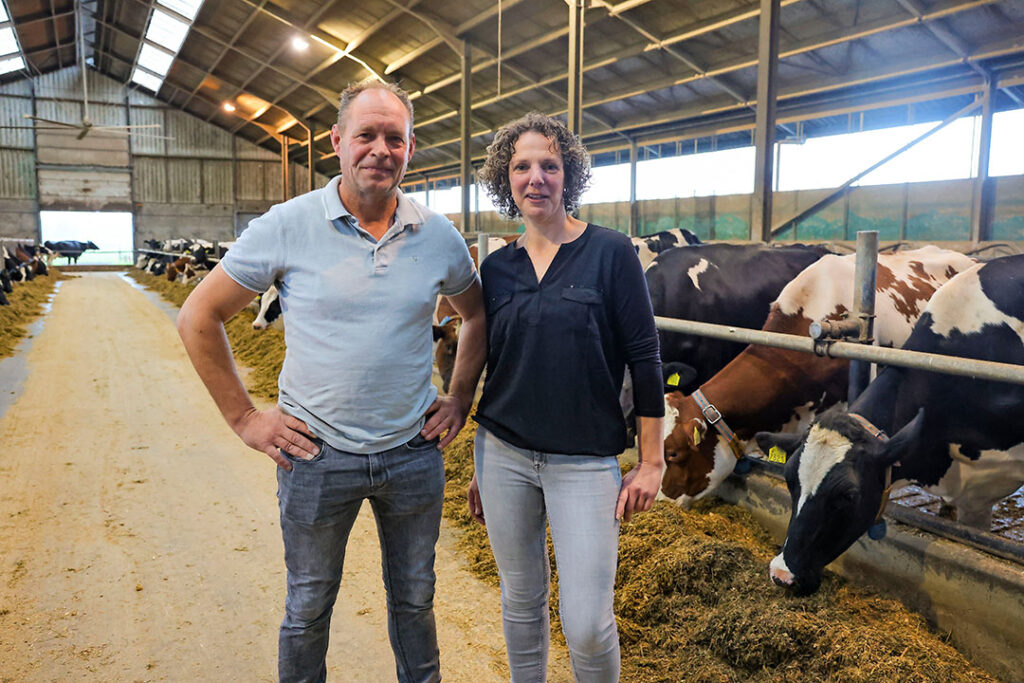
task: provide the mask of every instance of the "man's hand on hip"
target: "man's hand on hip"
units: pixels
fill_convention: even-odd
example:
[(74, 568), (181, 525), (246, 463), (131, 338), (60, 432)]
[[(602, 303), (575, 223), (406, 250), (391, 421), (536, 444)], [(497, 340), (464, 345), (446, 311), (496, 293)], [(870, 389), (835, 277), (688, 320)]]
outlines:
[(443, 449), (453, 440), (465, 424), (469, 409), (453, 396), (439, 396), (428, 409), (426, 413), (426, 422), (420, 433), (425, 439), (433, 439), (438, 437), (447, 430), (447, 432), (439, 443), (439, 448)]
[(289, 471), (293, 468), (291, 462), (279, 452), (284, 451), (293, 456), (308, 461), (317, 455), (318, 447), (311, 439), (308, 427), (303, 421), (285, 414), (276, 406), (266, 410), (253, 409), (247, 412), (243, 416), (233, 427), (238, 436), (250, 447), (263, 452), (282, 468)]

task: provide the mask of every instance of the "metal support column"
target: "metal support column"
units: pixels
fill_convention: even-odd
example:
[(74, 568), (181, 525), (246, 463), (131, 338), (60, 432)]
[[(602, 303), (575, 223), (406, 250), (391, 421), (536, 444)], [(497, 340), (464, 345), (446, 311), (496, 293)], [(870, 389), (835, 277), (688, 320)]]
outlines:
[(461, 207), (461, 219), (460, 230), (464, 233), (470, 230), (471, 206), (470, 187), (472, 183), (472, 169), (470, 153), (471, 125), (471, 80), (472, 72), (471, 49), (469, 41), (464, 41), (461, 62), (462, 72), (460, 106), (460, 136), (461, 140), (460, 159)]
[(637, 202), (637, 168), (639, 146), (635, 138), (630, 140), (630, 189), (629, 202), (630, 210), (628, 232), (629, 236), (638, 236), (639, 232), (639, 208)]
[(991, 201), (992, 185), (988, 175), (992, 129), (992, 79), (986, 79), (984, 89), (981, 96), (981, 127), (979, 141), (978, 164), (973, 186), (970, 232), (971, 243), (975, 245), (990, 238)]
[(280, 137), (281, 149), (281, 167), (282, 189), (282, 201), (287, 201), (289, 198), (289, 161), (288, 157), (289, 139), (282, 134)]
[(570, 130), (578, 135), (582, 135), (582, 92), (583, 56), (585, 0), (566, 0), (569, 7), (569, 47), (567, 72), (568, 84), (568, 126)]
[(313, 137), (311, 126), (306, 126), (307, 138), (307, 159), (309, 175), (308, 180), (308, 187), (307, 191), (312, 192), (315, 188), (315, 173)]
[[(857, 318), (859, 334), (855, 341), (866, 344), (873, 344), (873, 327), (875, 315), (875, 298), (877, 275), (878, 231), (858, 231), (856, 241), (856, 254), (854, 304), (853, 310)], [(852, 403), (864, 390), (870, 382), (871, 363), (861, 360), (851, 360), (849, 371), (848, 402)]]
[(772, 206), (773, 151), (776, 115), (776, 101), (780, 0), (760, 0), (757, 99), (755, 121), (755, 175), (750, 240), (771, 241)]

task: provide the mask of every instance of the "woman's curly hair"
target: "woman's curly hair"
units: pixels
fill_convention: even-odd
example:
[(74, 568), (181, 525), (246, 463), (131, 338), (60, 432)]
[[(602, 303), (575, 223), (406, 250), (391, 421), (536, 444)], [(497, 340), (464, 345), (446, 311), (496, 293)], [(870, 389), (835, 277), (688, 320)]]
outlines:
[(561, 121), (537, 112), (532, 112), (500, 129), (487, 149), (488, 155), (477, 175), (499, 213), (512, 220), (522, 215), (514, 201), (509, 181), (509, 168), (517, 140), (524, 132), (535, 131), (556, 142), (562, 159), (564, 171), (563, 203), (567, 212), (572, 214), (579, 208), (580, 197), (589, 184), (591, 174), (589, 155), (577, 136), (571, 132)]

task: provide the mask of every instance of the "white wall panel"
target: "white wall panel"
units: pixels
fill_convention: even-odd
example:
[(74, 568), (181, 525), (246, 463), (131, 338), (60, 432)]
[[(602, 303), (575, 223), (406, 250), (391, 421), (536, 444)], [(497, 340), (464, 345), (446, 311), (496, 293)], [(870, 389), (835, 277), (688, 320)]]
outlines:
[(139, 108), (132, 107), (130, 111), (130, 124), (135, 125), (148, 125), (159, 124), (161, 128), (148, 128), (140, 129), (132, 134), (131, 139), (132, 150), (133, 154), (161, 155), (165, 153), (167, 141), (156, 137), (146, 137), (147, 135), (163, 136), (167, 135), (163, 109)]
[(29, 199), (35, 197), (36, 181), (35, 174), (34, 153), (30, 150), (22, 150), (0, 149), (0, 198), (7, 199)]
[(167, 135), (173, 136), (175, 140), (169, 140), (167, 144), (169, 154), (173, 154), (193, 157), (228, 158), (231, 154), (231, 137), (229, 133), (182, 111), (167, 110)]
[(203, 202), (210, 204), (218, 203), (229, 204), (233, 202), (234, 181), (233, 164), (229, 161), (203, 160)]
[(144, 204), (151, 202), (163, 203), (167, 201), (167, 189), (166, 160), (162, 158), (142, 157), (135, 157), (133, 165), (133, 177), (136, 202)]
[(33, 122), (24, 116), (32, 114), (32, 104), (30, 99), (15, 97), (6, 97), (0, 96), (0, 125), (9, 126), (24, 126), (29, 127), (21, 130), (15, 129), (0, 129), (0, 147), (15, 147), (32, 150), (33, 146), (33, 133), (31, 129)]
[(236, 190), (237, 199), (248, 200), (263, 200), (265, 195), (265, 176), (263, 168), (263, 162), (249, 161), (239, 161), (238, 166), (238, 184)]
[(202, 174), (201, 161), (192, 159), (180, 159), (172, 158), (167, 160), (169, 201), (173, 203), (198, 203), (202, 202), (201, 190)]

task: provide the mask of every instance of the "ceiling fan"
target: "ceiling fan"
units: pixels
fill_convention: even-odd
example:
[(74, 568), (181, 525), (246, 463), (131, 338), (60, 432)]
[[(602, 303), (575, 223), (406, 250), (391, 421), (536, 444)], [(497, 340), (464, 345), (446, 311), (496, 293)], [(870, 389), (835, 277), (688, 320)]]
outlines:
[(85, 51), (81, 4), (76, 0), (75, 7), (76, 31), (76, 56), (81, 75), (83, 102), (83, 115), (80, 122), (73, 123), (44, 118), (24, 113), (24, 118), (33, 121), (34, 125), (23, 126), (7, 125), (0, 125), (0, 129), (24, 129), (62, 131), (78, 131), (76, 139), (81, 140), (92, 131), (96, 134), (165, 139), (174, 139), (174, 137), (149, 134), (141, 134), (134, 131), (141, 129), (162, 128), (161, 124), (140, 124), (118, 125), (95, 124), (89, 116), (89, 108), (86, 66), (84, 56)]

